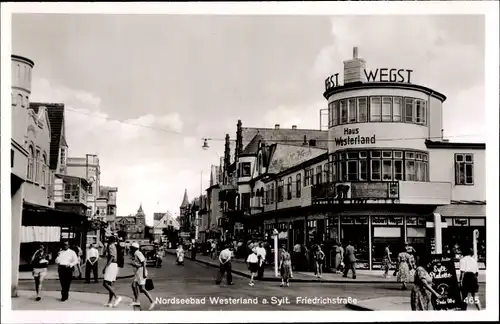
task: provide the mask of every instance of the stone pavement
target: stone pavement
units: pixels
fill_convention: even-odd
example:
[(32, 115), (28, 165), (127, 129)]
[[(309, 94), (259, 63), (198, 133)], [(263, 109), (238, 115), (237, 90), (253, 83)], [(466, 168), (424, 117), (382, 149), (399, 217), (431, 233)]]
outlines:
[[(341, 274), (329, 273), (324, 273), (320, 279), (315, 276), (313, 272), (304, 272), (294, 271), (291, 281), (302, 282), (345, 282), (368, 283), (388, 283), (396, 281), (396, 277), (392, 276), (392, 270), (387, 278), (384, 277), (381, 270), (367, 270), (357, 269), (357, 276), (356, 280), (352, 280), (352, 273), (350, 272), (348, 278), (343, 278)], [(247, 277), (251, 277), (244, 259), (233, 259), (232, 266), (233, 273)], [(217, 259), (212, 259), (208, 256), (196, 254), (196, 261), (213, 267), (219, 267), (219, 263)], [(280, 281), (281, 279), (275, 276), (273, 265), (265, 265), (264, 281)], [(485, 283), (485, 270), (480, 270), (479, 277), (479, 283)], [(185, 254), (185, 259), (191, 260), (191, 253), (189, 252)], [(166, 251), (167, 253), (175, 255), (175, 250), (171, 249)], [(459, 276), (459, 271), (457, 271), (457, 275)]]
[[(123, 268), (119, 268), (118, 278), (122, 279), (123, 278), (128, 278), (133, 277), (134, 273), (134, 269), (129, 263), (128, 265), (126, 260)], [(45, 278), (47, 280), (59, 280), (57, 269), (57, 265), (53, 264), (48, 267), (47, 274)], [(19, 271), (19, 280), (33, 280), (32, 271)], [(101, 281), (104, 278), (103, 271), (106, 261), (105, 259), (100, 259), (98, 265), (98, 276)], [(82, 267), (82, 278), (81, 280), (85, 280), (85, 263)], [(90, 277), (92, 282), (93, 278), (93, 274), (91, 273)], [(81, 279), (74, 279), (79, 280)]]
[(59, 301), (61, 297), (60, 292), (54, 291), (44, 291), (42, 294), (42, 298), (39, 302), (35, 300), (36, 295), (34, 291), (19, 290), (17, 298), (11, 298), (12, 302), (12, 310), (19, 310), (23, 311), (30, 310), (57, 310), (86, 311), (116, 311), (133, 310), (132, 306), (130, 306), (132, 299), (128, 297), (122, 296), (122, 302), (115, 308), (104, 307), (104, 305), (107, 301), (107, 295), (103, 294), (76, 292), (70, 292), (70, 296), (68, 300), (64, 302)]

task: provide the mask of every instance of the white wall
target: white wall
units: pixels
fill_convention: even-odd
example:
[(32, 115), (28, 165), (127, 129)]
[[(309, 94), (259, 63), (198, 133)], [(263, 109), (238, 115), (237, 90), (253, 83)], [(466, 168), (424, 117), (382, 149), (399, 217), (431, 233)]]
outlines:
[[(429, 169), (430, 181), (443, 182), (451, 182), (452, 192), (451, 200), (478, 200), (482, 201), (486, 200), (486, 175), (485, 150), (466, 150), (462, 149), (458, 150), (454, 149), (429, 149)], [(474, 171), (474, 185), (455, 185), (455, 162), (454, 158), (456, 153), (469, 153), (473, 154), (474, 164), (473, 173)]]

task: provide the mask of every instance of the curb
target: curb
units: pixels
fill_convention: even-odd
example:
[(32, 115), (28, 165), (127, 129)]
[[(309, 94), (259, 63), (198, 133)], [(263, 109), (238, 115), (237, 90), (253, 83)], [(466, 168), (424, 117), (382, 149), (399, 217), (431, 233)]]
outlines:
[[(340, 280), (328, 280), (320, 279), (322, 280), (314, 279), (301, 279), (291, 278), (290, 282), (316, 283), (342, 283), (365, 284), (369, 284), (374, 283), (378, 284), (383, 283), (394, 283), (394, 282), (371, 280), (370, 281), (364, 280), (354, 280), (350, 281)], [(264, 277), (258, 281), (273, 282), (281, 282), (281, 278), (277, 277)], [(219, 268), (218, 265), (202, 260), (196, 259), (194, 261), (205, 265), (210, 267)], [(233, 269), (230, 271), (234, 274), (248, 278), (251, 276), (248, 273)], [(167, 251), (165, 252), (171, 255), (175, 255), (174, 252)], [(191, 258), (185, 257), (185, 260), (193, 261)]]
[(349, 309), (356, 311), (373, 311), (375, 310), (364, 306), (362, 306), (357, 304), (347, 303), (346, 306)]

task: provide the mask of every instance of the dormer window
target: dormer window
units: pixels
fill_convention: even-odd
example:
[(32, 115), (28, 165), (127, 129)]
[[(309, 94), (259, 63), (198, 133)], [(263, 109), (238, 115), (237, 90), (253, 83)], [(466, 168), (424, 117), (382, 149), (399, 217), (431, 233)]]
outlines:
[(240, 164), (241, 168), (240, 175), (242, 177), (247, 177), (251, 176), (251, 163), (249, 162), (245, 162)]

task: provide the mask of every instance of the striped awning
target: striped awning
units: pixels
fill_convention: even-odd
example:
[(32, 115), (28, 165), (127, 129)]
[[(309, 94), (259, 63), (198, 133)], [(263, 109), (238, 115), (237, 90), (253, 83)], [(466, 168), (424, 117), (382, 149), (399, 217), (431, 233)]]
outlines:
[(21, 243), (42, 242), (60, 242), (61, 238), (61, 227), (52, 227), (30, 226), (22, 226), (21, 233)]

